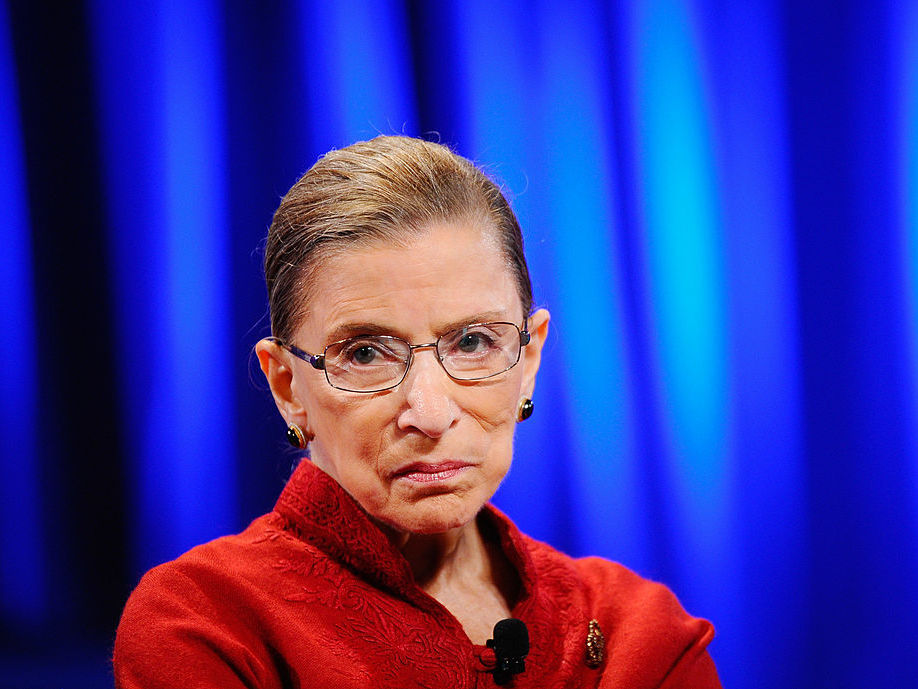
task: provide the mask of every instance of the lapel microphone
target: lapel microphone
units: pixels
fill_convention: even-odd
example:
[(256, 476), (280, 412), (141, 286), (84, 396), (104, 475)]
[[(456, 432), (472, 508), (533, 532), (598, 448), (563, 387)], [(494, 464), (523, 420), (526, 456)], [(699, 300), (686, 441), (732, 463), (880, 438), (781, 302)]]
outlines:
[(496, 665), (493, 671), (495, 683), (501, 685), (509, 683), (514, 675), (524, 672), (525, 668), (524, 660), (529, 651), (529, 637), (527, 627), (523, 621), (515, 618), (508, 618), (497, 622), (493, 631), (493, 638), (486, 641), (486, 646), (494, 650), (496, 658)]

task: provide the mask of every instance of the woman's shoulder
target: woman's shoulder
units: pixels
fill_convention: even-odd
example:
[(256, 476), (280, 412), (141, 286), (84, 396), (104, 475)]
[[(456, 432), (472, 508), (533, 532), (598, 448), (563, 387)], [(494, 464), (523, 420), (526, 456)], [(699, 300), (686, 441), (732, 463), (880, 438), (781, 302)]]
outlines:
[(268, 584), (293, 570), (298, 574), (308, 576), (330, 568), (325, 565), (328, 560), (318, 548), (301, 538), (285, 518), (276, 512), (271, 512), (254, 519), (242, 532), (217, 538), (194, 547), (172, 560), (156, 566), (145, 573), (130, 596), (121, 623), (138, 607), (192, 600), (203, 606), (208, 603), (223, 608), (234, 600), (246, 600), (240, 594), (261, 595), (270, 590)]
[(674, 612), (683, 610), (675, 595), (666, 585), (644, 576), (620, 563), (600, 557), (592, 556), (572, 560), (572, 564), (597, 602), (607, 606), (614, 606), (624, 613), (631, 609), (646, 609), (647, 604)]
[(150, 620), (163, 620), (165, 612), (173, 615), (188, 614), (216, 617), (232, 598), (229, 593), (237, 594), (239, 589), (245, 589), (249, 580), (256, 576), (266, 561), (263, 554), (278, 547), (278, 542), (287, 539), (275, 515), (269, 514), (255, 519), (244, 531), (233, 535), (223, 536), (194, 547), (172, 560), (153, 567), (143, 575), (128, 599), (119, 626), (119, 637), (129, 630), (135, 630), (139, 633), (148, 633)]
[(645, 577), (619, 563), (598, 557), (587, 557), (573, 560), (573, 565), (582, 579), (591, 599), (593, 608), (622, 621), (633, 621), (652, 627), (686, 627), (693, 630), (693, 634), (713, 636), (713, 629), (709, 622), (692, 616), (684, 609), (674, 592), (664, 584)]
[(637, 676), (650, 676), (661, 668), (668, 670), (660, 687), (721, 687), (708, 647), (714, 637), (714, 627), (708, 620), (696, 617), (687, 612), (671, 589), (663, 584), (644, 577), (617, 563), (595, 557), (575, 560), (575, 566), (581, 574), (589, 592), (591, 607), (605, 634), (605, 644), (621, 659), (655, 659), (652, 663), (625, 662), (607, 669), (605, 679), (632, 683)]
[(585, 639), (592, 635), (601, 637), (605, 656), (603, 677), (608, 686), (623, 686), (647, 683), (651, 686), (682, 687), (720, 687), (716, 672), (707, 648), (714, 636), (713, 626), (707, 620), (690, 615), (683, 607), (674, 593), (665, 585), (645, 577), (619, 563), (599, 557), (572, 558), (546, 544), (526, 538), (540, 588), (551, 596), (562, 596), (566, 601), (564, 619), (577, 618), (577, 628), (571, 636)]
[(626, 616), (632, 613), (644, 615), (650, 608), (675, 617), (687, 616), (674, 593), (665, 585), (643, 576), (622, 564), (605, 558), (593, 556), (574, 558), (545, 543), (523, 536), (536, 570), (541, 578), (575, 580), (577, 589), (581, 590), (591, 606), (615, 611), (618, 616)]
[(250, 679), (253, 686), (263, 686), (261, 679), (273, 675), (264, 631), (278, 632), (277, 612), (290, 586), (285, 579), (302, 574), (304, 583), (327, 559), (316, 549), (295, 536), (277, 513), (270, 513), (254, 520), (244, 531), (199, 545), (173, 560), (152, 568), (142, 577), (126, 603), (116, 634), (113, 659), (117, 687), (163, 686), (200, 685), (194, 678), (209, 677), (207, 686), (238, 687), (240, 676)]
[(576, 558), (570, 556), (549, 544), (520, 533), (519, 538), (540, 577), (576, 579), (578, 587), (587, 592), (597, 592), (620, 591), (624, 597), (629, 597), (637, 591), (655, 589), (661, 585), (643, 577), (627, 567), (615, 561), (595, 556)]

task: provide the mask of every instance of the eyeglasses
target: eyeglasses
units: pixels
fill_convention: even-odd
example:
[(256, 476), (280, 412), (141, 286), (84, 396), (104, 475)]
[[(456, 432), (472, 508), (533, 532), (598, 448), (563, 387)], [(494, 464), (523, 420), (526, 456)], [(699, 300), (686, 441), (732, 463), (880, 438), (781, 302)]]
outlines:
[(322, 354), (312, 354), (276, 338), (269, 338), (318, 370), (324, 370), (328, 384), (343, 391), (372, 393), (394, 388), (404, 380), (410, 367), (415, 350), (431, 348), (436, 351), (437, 359), (449, 377), (459, 381), (478, 381), (496, 376), (515, 366), (519, 361), (522, 347), (530, 343), (530, 333), (509, 322), (474, 323), (445, 333), (433, 343), (411, 344), (399, 337), (382, 335), (360, 335), (335, 342), (326, 346)]

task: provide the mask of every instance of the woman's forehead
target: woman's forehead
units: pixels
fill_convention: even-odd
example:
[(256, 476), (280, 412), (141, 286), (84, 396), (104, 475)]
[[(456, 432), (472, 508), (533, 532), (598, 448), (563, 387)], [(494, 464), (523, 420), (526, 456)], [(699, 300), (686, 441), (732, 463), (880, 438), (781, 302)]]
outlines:
[(323, 337), (344, 336), (353, 331), (385, 330), (389, 333), (410, 335), (409, 330), (445, 331), (451, 326), (490, 320), (520, 320), (523, 314), (513, 272), (493, 238), (477, 229), (451, 226), (434, 226), (428, 232), (401, 246), (382, 243), (350, 249), (330, 256), (313, 271), (311, 293), (305, 318), (300, 329), (312, 333), (321, 332)]

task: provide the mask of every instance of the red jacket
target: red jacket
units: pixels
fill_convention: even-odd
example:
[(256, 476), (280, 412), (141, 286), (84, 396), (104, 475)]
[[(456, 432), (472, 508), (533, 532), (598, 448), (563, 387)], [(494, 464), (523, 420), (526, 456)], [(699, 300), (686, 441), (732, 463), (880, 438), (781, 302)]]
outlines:
[[(456, 618), (415, 584), (409, 564), (355, 502), (335, 481), (305, 460), (293, 474), (272, 512), (255, 520), (244, 532), (204, 544), (146, 574), (128, 601), (119, 625), (113, 659), (117, 688), (201, 688), (398, 687), (460, 688), (494, 686), (492, 650), (471, 643)], [(706, 647), (715, 633), (709, 622), (689, 616), (666, 587), (643, 579), (618, 564), (596, 558), (574, 560), (520, 533), (504, 515), (488, 505), (481, 518), (490, 521), (508, 558), (519, 572), (523, 588), (512, 614), (526, 623), (532, 645), (522, 674), (516, 675), (509, 687), (572, 687), (702, 689), (721, 687)], [(605, 644), (599, 666), (588, 665), (586, 648), (591, 619), (596, 620)]]

